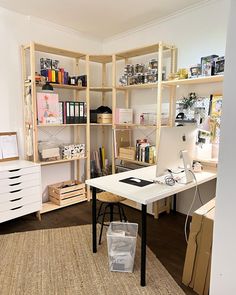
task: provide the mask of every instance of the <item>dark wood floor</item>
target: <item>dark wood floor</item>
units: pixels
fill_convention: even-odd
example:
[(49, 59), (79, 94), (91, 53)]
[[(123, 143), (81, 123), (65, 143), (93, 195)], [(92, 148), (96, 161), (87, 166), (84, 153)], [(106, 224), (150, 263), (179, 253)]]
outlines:
[[(197, 294), (181, 283), (186, 247), (186, 243), (184, 237), (184, 228), (185, 216), (178, 213), (175, 214), (171, 213), (170, 215), (162, 214), (158, 220), (149, 215), (147, 219), (147, 244), (155, 254), (176, 281), (179, 284), (186, 294), (190, 295)], [(34, 215), (30, 215), (0, 224), (0, 234), (6, 234), (16, 232), (62, 227), (81, 225), (91, 223), (91, 203), (83, 203), (71, 206), (42, 215), (42, 220), (38, 221)], [(141, 212), (126, 206), (125, 211), (129, 221), (140, 223), (141, 217)]]

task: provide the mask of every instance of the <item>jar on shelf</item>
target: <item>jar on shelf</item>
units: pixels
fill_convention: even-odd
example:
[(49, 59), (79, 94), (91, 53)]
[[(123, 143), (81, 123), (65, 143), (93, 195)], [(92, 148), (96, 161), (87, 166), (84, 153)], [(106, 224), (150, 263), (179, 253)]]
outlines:
[(158, 63), (157, 59), (151, 59), (149, 62), (149, 69), (158, 69)]
[(124, 74), (129, 76), (133, 76), (134, 74), (134, 65), (130, 64), (126, 64), (128, 65), (125, 65), (124, 70)]
[(140, 64), (138, 62), (135, 66), (135, 73), (138, 74), (143, 74), (145, 70), (145, 65), (144, 64)]

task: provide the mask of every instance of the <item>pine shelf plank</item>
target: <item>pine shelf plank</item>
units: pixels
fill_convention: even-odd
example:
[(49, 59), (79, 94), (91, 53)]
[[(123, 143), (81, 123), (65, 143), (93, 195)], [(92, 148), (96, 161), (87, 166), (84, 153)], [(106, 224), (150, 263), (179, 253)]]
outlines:
[(58, 205), (51, 202), (50, 201), (43, 203), (42, 207), (42, 211), (41, 209), (40, 214), (42, 214), (53, 211), (59, 209), (70, 206), (76, 204), (86, 201), (88, 201), (87, 198), (83, 198), (85, 199), (77, 200), (69, 204), (62, 205)]

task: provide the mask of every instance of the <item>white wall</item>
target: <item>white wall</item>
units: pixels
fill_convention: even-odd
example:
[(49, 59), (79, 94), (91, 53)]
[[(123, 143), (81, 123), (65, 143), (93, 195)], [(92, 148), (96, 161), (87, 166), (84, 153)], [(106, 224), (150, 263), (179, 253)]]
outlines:
[(208, 1), (205, 5), (197, 6), (193, 9), (188, 9), (171, 17), (162, 20), (162, 21), (138, 28), (122, 34), (117, 35), (104, 41), (103, 48), (104, 52), (111, 53), (119, 52), (125, 50), (152, 44), (156, 42), (163, 41), (166, 43), (173, 44), (179, 49), (179, 59), (178, 64), (181, 68), (199, 62), (199, 58), (210, 54), (214, 52), (224, 55), (228, 9), (229, 1), (227, 0), (216, 0), (214, 1)]
[(236, 260), (236, 253), (235, 248), (236, 242), (235, 229), (236, 225), (235, 212), (236, 205), (235, 184), (235, 175), (236, 159), (235, 155), (236, 137), (234, 130), (236, 126), (236, 119), (235, 115), (236, 103), (235, 96), (236, 70), (235, 66), (236, 62), (236, 40), (235, 31), (236, 21), (235, 17), (236, 5), (236, 1), (232, 0), (231, 3), (231, 11), (228, 31), (226, 53), (226, 65), (224, 89), (223, 114), (221, 124), (221, 138), (220, 153), (219, 157), (220, 161), (218, 173), (218, 179), (216, 203), (216, 207), (215, 222), (213, 240), (212, 265), (211, 283), (210, 294), (212, 295), (231, 294), (236, 294), (235, 272)]
[[(136, 48), (162, 41), (166, 43), (173, 44), (178, 48), (178, 67), (186, 67), (200, 62), (201, 57), (213, 54), (224, 55), (225, 51), (227, 24), (229, 5), (229, 0), (218, 0), (214, 1), (210, 1), (203, 5), (195, 6), (194, 9), (189, 9), (158, 22), (150, 24), (110, 38), (104, 41), (103, 46), (103, 51), (109, 53), (119, 52), (128, 49)], [(177, 89), (176, 99), (178, 99), (190, 92), (195, 92), (200, 96), (208, 96), (213, 93), (222, 93), (223, 89), (222, 82), (209, 85), (193, 86), (189, 87), (183, 86)], [(147, 102), (155, 101), (155, 91), (137, 91), (132, 93), (131, 105), (140, 105)], [(177, 210), (183, 213), (187, 213), (190, 204), (193, 196), (193, 190), (179, 195), (177, 203)], [(207, 185), (201, 186), (202, 196), (203, 201), (207, 201), (215, 196), (215, 182), (213, 181)], [(196, 210), (200, 206), (200, 202), (196, 202), (192, 211)], [(164, 92), (164, 101), (168, 94)]]
[[(9, 131), (17, 131), (21, 157), (23, 154), (22, 148), (23, 144), (23, 126), (22, 115), (23, 111), (22, 104), (22, 91), (21, 68), (20, 45), (27, 44), (31, 41), (71, 50), (88, 53), (101, 53), (102, 49), (102, 45), (100, 41), (90, 38), (72, 30), (38, 19), (32, 18), (1, 8), (0, 9), (0, 54), (1, 58), (0, 83), (1, 94), (0, 99), (0, 132)], [(55, 166), (43, 168), (43, 189), (49, 183), (70, 179), (70, 165), (66, 164), (61, 164)]]

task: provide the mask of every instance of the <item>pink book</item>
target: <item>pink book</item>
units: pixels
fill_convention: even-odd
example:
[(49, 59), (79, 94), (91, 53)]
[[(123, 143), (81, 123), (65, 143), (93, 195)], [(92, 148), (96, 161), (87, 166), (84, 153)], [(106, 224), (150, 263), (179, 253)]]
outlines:
[(37, 99), (38, 119), (38, 124), (58, 124), (60, 123), (59, 112), (59, 101), (58, 94), (54, 93), (37, 93)]

